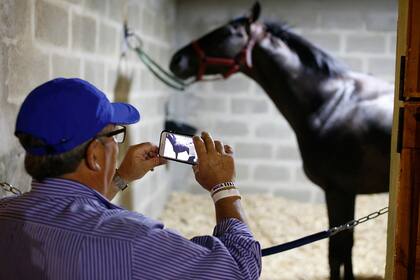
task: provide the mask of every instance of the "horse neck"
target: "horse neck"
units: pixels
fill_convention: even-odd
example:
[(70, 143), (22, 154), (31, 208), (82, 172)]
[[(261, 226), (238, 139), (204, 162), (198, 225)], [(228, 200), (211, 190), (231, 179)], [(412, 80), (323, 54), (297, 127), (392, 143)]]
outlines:
[(173, 146), (176, 142), (176, 141), (173, 135), (168, 134), (167, 138), (170, 142)]
[(258, 83), (267, 93), (276, 106), (287, 120), (292, 127), (296, 130), (308, 128), (308, 120), (313, 112), (317, 111), (329, 97), (319, 91), (320, 85), (326, 78), (313, 72), (305, 71), (305, 66), (296, 54), (286, 46), (281, 46), (283, 49), (274, 54), (266, 47), (257, 44), (254, 48), (252, 55), (253, 67), (243, 72)]

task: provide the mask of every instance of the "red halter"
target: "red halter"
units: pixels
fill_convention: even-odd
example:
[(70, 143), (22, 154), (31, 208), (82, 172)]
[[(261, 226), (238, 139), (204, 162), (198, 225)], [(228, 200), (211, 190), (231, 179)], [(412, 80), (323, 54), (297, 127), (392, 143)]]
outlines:
[(219, 65), (226, 66), (230, 67), (226, 73), (222, 74), (223, 78), (226, 79), (232, 75), (240, 70), (241, 66), (247, 67), (248, 69), (252, 69), (252, 50), (256, 42), (259, 38), (251, 35), (248, 40), (246, 44), (242, 49), (238, 55), (233, 58), (213, 57), (206, 56), (205, 52), (199, 45), (197, 41), (193, 41), (191, 44), (197, 55), (199, 60), (199, 66), (198, 71), (196, 77), (196, 81), (202, 80), (208, 65)]

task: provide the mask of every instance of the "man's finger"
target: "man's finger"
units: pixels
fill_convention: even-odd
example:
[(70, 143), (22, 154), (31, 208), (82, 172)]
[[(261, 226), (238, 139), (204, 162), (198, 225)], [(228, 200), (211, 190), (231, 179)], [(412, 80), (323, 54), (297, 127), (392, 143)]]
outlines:
[(149, 142), (144, 142), (146, 143), (142, 143), (130, 146), (130, 149), (132, 149), (137, 152), (147, 153), (152, 152), (153, 154), (153, 152), (157, 153), (158, 151), (158, 147), (155, 145)]
[(196, 151), (197, 155), (199, 161), (207, 156), (207, 153), (205, 145), (202, 139), (198, 136), (194, 136), (193, 139), (194, 146)]
[(167, 162), (163, 159), (159, 157), (155, 157), (144, 161), (143, 163), (147, 170), (149, 170), (153, 171), (153, 168), (164, 164)]
[(216, 140), (215, 142), (214, 140), (215, 147), (217, 152), (221, 153), (219, 154), (223, 154), (225, 153), (223, 145), (220, 141)]
[(224, 147), (225, 153), (229, 154), (233, 154), (233, 150), (231, 146), (228, 145), (224, 145)]
[(167, 160), (165, 158), (159, 157), (159, 164), (157, 165), (162, 165), (167, 164)]
[(216, 151), (214, 142), (209, 133), (205, 132), (202, 132), (202, 136), (201, 137), (204, 141), (206, 147), (207, 153), (214, 153)]

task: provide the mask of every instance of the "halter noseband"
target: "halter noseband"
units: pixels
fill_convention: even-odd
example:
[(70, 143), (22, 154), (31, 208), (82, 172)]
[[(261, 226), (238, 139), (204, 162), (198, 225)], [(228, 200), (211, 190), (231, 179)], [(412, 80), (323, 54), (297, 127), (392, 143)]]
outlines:
[(205, 52), (200, 46), (197, 41), (193, 41), (191, 44), (195, 52), (198, 57), (199, 63), (198, 71), (196, 77), (196, 81), (202, 80), (208, 65), (218, 65), (231, 67), (222, 75), (225, 80), (233, 74), (238, 72), (241, 68), (241, 66), (245, 66), (246, 68), (251, 69), (252, 67), (252, 51), (254, 46), (256, 42), (262, 38), (265, 34), (258, 36), (251, 33), (249, 37), (247, 42), (240, 52), (233, 58), (214, 57), (206, 56)]

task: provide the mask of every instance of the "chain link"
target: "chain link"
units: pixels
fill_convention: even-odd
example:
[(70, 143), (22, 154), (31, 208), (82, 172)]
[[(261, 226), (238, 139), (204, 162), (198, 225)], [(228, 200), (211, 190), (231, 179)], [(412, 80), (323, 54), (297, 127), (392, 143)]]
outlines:
[(0, 186), (4, 191), (14, 193), (12, 194), (18, 195), (22, 195), (22, 192), (17, 188), (6, 182), (0, 182)]
[(329, 229), (329, 233), (331, 237), (332, 236), (342, 231), (347, 230), (353, 229), (356, 226), (365, 222), (369, 220), (374, 219), (388, 212), (388, 207), (385, 207), (381, 209), (368, 215), (356, 220), (353, 220), (344, 224), (340, 226)]

